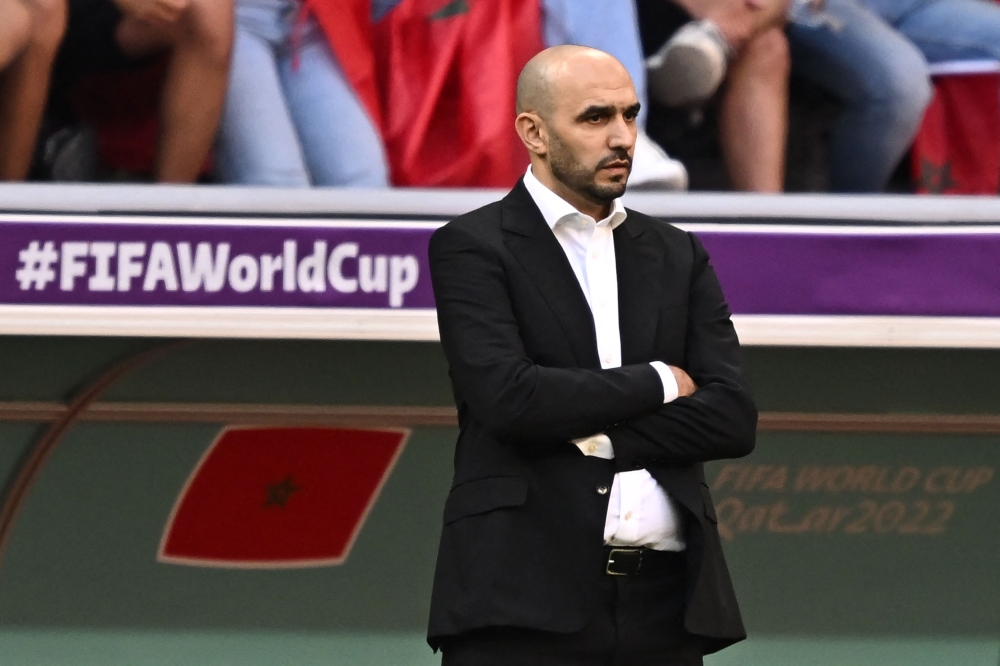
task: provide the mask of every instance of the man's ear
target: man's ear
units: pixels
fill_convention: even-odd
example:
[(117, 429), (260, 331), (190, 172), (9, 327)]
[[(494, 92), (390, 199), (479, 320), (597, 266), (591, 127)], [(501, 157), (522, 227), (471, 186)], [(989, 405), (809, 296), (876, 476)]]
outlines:
[(515, 122), (515, 128), (518, 134), (528, 151), (539, 156), (543, 156), (547, 154), (547, 131), (542, 118), (536, 114), (531, 112), (523, 112), (516, 117)]

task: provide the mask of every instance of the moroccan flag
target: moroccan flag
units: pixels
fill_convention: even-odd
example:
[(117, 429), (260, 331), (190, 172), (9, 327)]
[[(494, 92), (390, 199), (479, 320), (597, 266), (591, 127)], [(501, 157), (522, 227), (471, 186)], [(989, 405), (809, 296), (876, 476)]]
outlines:
[(216, 567), (279, 568), (326, 566), (343, 563), (408, 437), (408, 431), (319, 428), (231, 428), (223, 430), (196, 466), (176, 502), (164, 530), (157, 560), (167, 563)]
[(914, 143), (912, 154), (912, 170), (920, 193), (931, 193), (996, 195), (1000, 189), (1000, 63), (956, 62), (935, 70), (943, 73), (934, 77), (935, 95), (926, 113)]
[(375, 49), (383, 109), (383, 134), (394, 185), (413, 186), (495, 187), (510, 188), (525, 171), (529, 159), (513, 128), (516, 80), (525, 63), (543, 48), (539, 0), (403, 0), (375, 25)]

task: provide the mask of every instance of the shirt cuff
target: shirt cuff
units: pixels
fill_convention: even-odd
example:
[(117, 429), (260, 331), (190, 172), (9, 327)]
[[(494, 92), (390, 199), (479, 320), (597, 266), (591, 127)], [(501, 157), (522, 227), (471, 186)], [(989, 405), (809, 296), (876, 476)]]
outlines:
[(573, 443), (583, 452), (585, 456), (589, 456), (607, 459), (614, 459), (614, 452), (611, 440), (607, 435), (603, 433), (589, 437), (573, 440)]
[(653, 361), (649, 364), (656, 370), (660, 377), (663, 386), (664, 404), (671, 402), (678, 397), (679, 389), (673, 373), (667, 365), (660, 361)]

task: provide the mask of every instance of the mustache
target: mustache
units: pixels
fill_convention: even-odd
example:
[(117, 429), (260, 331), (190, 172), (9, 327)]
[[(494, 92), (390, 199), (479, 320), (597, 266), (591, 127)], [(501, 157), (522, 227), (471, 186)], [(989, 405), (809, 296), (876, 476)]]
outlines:
[(620, 150), (601, 159), (596, 166), (596, 170), (611, 166), (625, 166), (630, 170), (632, 166), (632, 159), (625, 150)]

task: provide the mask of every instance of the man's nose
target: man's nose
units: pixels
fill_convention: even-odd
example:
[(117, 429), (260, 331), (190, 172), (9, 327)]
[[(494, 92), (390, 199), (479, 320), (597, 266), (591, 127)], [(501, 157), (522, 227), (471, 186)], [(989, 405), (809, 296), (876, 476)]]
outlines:
[(635, 141), (635, 132), (631, 123), (627, 122), (623, 117), (619, 116), (609, 126), (608, 146), (615, 149), (622, 148), (631, 149)]

